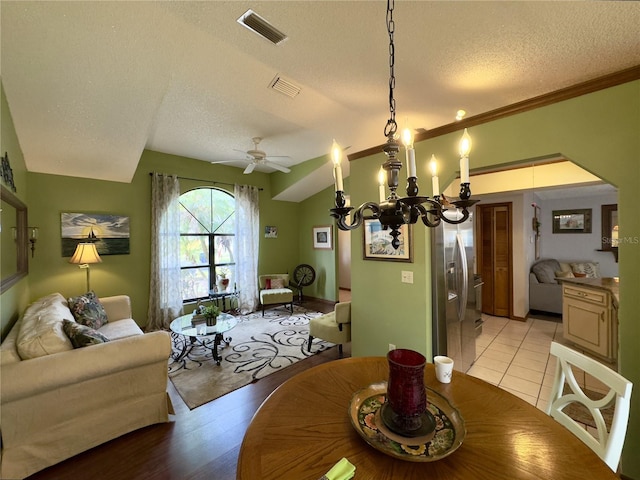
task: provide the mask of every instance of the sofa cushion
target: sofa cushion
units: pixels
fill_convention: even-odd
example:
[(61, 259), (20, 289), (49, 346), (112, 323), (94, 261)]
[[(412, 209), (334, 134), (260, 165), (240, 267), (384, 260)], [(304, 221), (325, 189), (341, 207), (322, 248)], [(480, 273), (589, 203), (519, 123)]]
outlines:
[(110, 340), (99, 332), (85, 325), (80, 324), (76, 322), (64, 319), (63, 322), (63, 331), (69, 338), (74, 348), (81, 348), (86, 346), (108, 342)]
[(93, 291), (90, 291), (83, 295), (69, 298), (69, 307), (76, 321), (81, 324), (97, 330), (103, 325), (107, 323), (107, 316), (104, 308)]
[(99, 332), (111, 340), (115, 340), (144, 334), (141, 329), (133, 319), (124, 319), (119, 321), (109, 322), (99, 329)]
[(16, 346), (19, 355), (22, 360), (30, 359), (74, 349), (71, 342), (64, 332), (62, 326), (63, 320), (67, 319), (73, 321), (74, 319), (63, 296), (57, 292), (41, 298), (30, 305), (26, 310), (21, 321)]
[(570, 264), (572, 270), (574, 274), (584, 274), (588, 278), (597, 278), (600, 276), (599, 271), (599, 262), (576, 262)]
[(545, 259), (547, 260), (542, 260), (536, 263), (532, 266), (532, 271), (535, 275), (539, 283), (557, 283), (555, 272), (561, 270), (560, 265), (558, 261), (554, 259)]

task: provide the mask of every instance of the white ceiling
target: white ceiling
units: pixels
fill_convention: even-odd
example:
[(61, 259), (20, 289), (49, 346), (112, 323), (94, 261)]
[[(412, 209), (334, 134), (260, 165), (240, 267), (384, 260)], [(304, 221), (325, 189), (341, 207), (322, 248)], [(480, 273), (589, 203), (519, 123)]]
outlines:
[[(264, 137), (260, 147), (270, 155), (289, 155), (278, 162), (288, 166), (327, 154), (333, 138), (354, 152), (384, 143), (383, 129), (388, 117), (388, 45), (384, 1), (336, 1), (16, 2), (1, 0), (1, 76), (28, 171), (130, 182), (144, 148), (207, 161), (235, 160), (230, 165), (245, 168), (242, 151), (252, 148), (251, 137)], [(452, 122), (459, 107), (474, 115), (640, 64), (640, 2), (420, 1), (396, 1), (395, 20), (397, 121), (402, 128), (407, 118), (413, 128), (431, 129)], [(289, 37), (277, 47), (235, 22), (250, 7)], [(302, 89), (294, 99), (267, 88), (278, 73)], [(309, 195), (332, 183), (331, 173), (303, 189)], [(261, 165), (257, 170), (274, 171)]]

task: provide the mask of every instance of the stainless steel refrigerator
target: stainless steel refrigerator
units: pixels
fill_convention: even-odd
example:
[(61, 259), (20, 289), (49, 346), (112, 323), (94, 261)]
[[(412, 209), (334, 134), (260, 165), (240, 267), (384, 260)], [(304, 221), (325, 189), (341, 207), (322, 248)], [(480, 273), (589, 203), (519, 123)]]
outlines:
[[(431, 231), (432, 243), (432, 259), (433, 347), (433, 355), (446, 355), (454, 359), (454, 369), (466, 372), (475, 360), (476, 351), (475, 344), (477, 322), (481, 318), (476, 293), (481, 284), (478, 277), (474, 275), (474, 237), (473, 212), (463, 224), (454, 225), (443, 222)], [(461, 218), (460, 212), (451, 210), (444, 213), (451, 219)]]

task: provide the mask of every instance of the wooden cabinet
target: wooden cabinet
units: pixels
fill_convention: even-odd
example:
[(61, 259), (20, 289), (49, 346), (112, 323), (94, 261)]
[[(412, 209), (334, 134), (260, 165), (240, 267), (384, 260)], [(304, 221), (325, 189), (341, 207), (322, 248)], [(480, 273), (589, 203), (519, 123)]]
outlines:
[(563, 321), (564, 337), (578, 346), (609, 360), (616, 360), (618, 343), (617, 334), (617, 311), (613, 305), (612, 294), (606, 290), (585, 287), (568, 284), (563, 284)]

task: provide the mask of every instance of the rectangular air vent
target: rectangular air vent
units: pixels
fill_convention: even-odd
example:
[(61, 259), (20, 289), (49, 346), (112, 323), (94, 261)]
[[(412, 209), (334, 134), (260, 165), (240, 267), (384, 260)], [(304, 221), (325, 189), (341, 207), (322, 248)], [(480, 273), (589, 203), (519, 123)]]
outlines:
[(256, 33), (276, 45), (278, 45), (288, 38), (286, 35), (278, 30), (267, 21), (251, 10), (247, 10), (237, 21), (239, 23), (255, 33)]
[(269, 87), (279, 92), (292, 98), (296, 97), (300, 92), (301, 88), (289, 81), (277, 74), (270, 84)]

